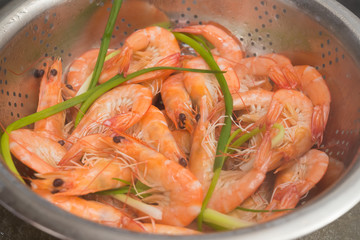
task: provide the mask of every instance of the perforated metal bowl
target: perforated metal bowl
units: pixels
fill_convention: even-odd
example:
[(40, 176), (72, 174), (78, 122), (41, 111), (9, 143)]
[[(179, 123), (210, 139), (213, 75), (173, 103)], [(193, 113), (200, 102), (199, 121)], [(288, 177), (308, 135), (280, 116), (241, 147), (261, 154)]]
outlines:
[[(176, 26), (192, 24), (201, 24), (211, 21), (217, 22), (229, 28), (241, 41), (248, 56), (255, 56), (272, 52), (282, 53), (290, 57), (294, 64), (309, 64), (314, 66), (322, 73), (328, 84), (332, 96), (331, 111), (322, 149), (330, 156), (343, 162), (345, 166), (344, 174), (338, 180), (319, 189), (306, 199), (306, 204), (290, 214), (277, 220), (245, 229), (220, 233), (213, 233), (196, 237), (200, 239), (286, 239), (298, 237), (315, 230), (331, 222), (347, 211), (359, 201), (360, 177), (359, 135), (360, 123), (360, 21), (339, 4), (332, 0), (305, 1), (301, 0), (205, 0), (126, 0), (123, 5), (115, 28), (111, 48), (119, 48), (127, 36), (137, 29), (156, 23), (169, 21)], [(39, 81), (33, 78), (31, 68), (39, 58), (51, 56), (61, 56), (65, 67), (76, 57), (88, 49), (99, 45), (110, 8), (111, 1), (87, 0), (33, 0), (29, 1), (17, 0), (6, 6), (0, 13), (0, 122), (5, 126), (18, 119), (34, 112), (37, 104)], [(37, 227), (60, 238), (87, 239), (163, 239), (169, 236), (157, 236), (135, 233), (124, 230), (109, 228), (76, 217), (59, 209), (37, 196), (8, 172), (6, 166), (0, 160), (0, 202), (8, 209)]]

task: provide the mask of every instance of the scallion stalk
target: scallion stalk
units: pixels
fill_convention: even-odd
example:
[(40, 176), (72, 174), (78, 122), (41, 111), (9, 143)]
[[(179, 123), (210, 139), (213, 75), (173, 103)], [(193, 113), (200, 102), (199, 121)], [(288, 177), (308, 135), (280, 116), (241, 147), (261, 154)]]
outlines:
[(231, 230), (242, 228), (254, 225), (255, 224), (247, 221), (246, 221), (227, 215), (223, 214), (212, 209), (208, 208), (204, 210), (203, 217), (203, 221), (222, 228), (222, 229)]

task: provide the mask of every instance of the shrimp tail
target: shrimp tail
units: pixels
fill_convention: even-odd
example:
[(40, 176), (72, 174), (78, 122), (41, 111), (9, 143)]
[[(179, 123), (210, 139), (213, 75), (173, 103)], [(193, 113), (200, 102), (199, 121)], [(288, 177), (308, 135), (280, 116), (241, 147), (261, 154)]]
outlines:
[(285, 66), (283, 67), (276, 65), (270, 69), (269, 72), (269, 76), (272, 81), (278, 86), (281, 88), (286, 89), (294, 89), (299, 81), (297, 76), (290, 66)]
[(330, 114), (325, 112), (323, 107), (322, 107), (318, 105), (316, 106), (314, 106), (314, 110), (312, 118), (311, 130), (312, 140), (319, 145), (320, 145), (323, 139), (323, 135), (325, 128), (327, 120), (327, 116)]
[(124, 47), (124, 48), (120, 54), (119, 59), (119, 73), (124, 75), (124, 77), (126, 77), (130, 66), (131, 58), (133, 54), (133, 50), (129, 47)]

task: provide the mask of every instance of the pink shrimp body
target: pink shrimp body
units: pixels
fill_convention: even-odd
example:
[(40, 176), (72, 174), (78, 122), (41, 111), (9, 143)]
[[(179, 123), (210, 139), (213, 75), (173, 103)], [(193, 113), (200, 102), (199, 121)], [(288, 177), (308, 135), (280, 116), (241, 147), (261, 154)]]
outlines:
[(39, 173), (43, 173), (56, 171), (57, 165), (65, 154), (66, 150), (62, 145), (38, 133), (31, 130), (25, 129), (18, 129), (10, 133), (10, 149), (13, 155), (23, 163), (30, 168)]
[[(41, 81), (40, 89), (39, 94), (39, 99), (37, 111), (38, 112), (62, 102), (63, 101), (61, 94), (62, 66), (60, 57), (59, 59), (58, 57), (45, 73)], [(56, 114), (41, 120), (37, 121), (34, 126), (34, 131), (38, 132), (51, 139), (57, 141), (65, 139), (63, 130), (65, 122), (65, 110)]]
[(128, 156), (129, 161), (137, 163), (136, 172), (140, 181), (152, 188), (155, 192), (149, 197), (142, 199), (146, 202), (156, 203), (158, 208), (162, 210), (162, 219), (157, 223), (179, 226), (185, 226), (191, 223), (196, 217), (199, 214), (202, 202), (203, 194), (200, 183), (190, 171), (172, 160), (168, 160), (165, 156), (158, 152), (151, 149), (129, 137), (121, 134), (113, 138), (109, 137), (103, 137), (104, 141), (108, 142), (110, 146), (112, 146), (117, 149), (118, 153)]
[(208, 207), (223, 213), (227, 213), (231, 211), (241, 204), (244, 200), (251, 196), (259, 187), (263, 182), (266, 176), (271, 161), (271, 143), (270, 134), (266, 133), (258, 150), (254, 157), (254, 162), (252, 168), (248, 171), (242, 173), (238, 171), (226, 171), (221, 173), (220, 178), (217, 185), (215, 189), (216, 194), (213, 195), (209, 202)]
[(152, 95), (150, 90), (143, 86), (136, 84), (130, 84), (117, 87), (106, 93), (96, 100), (87, 112), (77, 127), (72, 133), (68, 140), (71, 143), (75, 143), (80, 138), (87, 135), (97, 133), (105, 132), (110, 128), (116, 131), (124, 131), (141, 119), (152, 103)]
[(181, 227), (177, 227), (169, 225), (145, 223), (141, 225), (146, 229), (147, 232), (152, 233), (170, 235), (191, 235), (200, 234), (200, 232), (190, 229)]
[(200, 25), (190, 26), (173, 30), (179, 32), (184, 32), (199, 35), (201, 35), (207, 39), (215, 48), (212, 52), (214, 55), (231, 60), (231, 61), (238, 62), (243, 58), (243, 53), (239, 42), (235, 40), (235, 38), (221, 28), (211, 24), (206, 25)]
[(311, 100), (314, 106), (314, 112), (312, 118), (312, 124), (311, 128), (312, 132), (312, 137), (313, 141), (318, 143), (318, 146), (322, 141), (323, 137), (323, 133), (325, 129), (329, 115), (331, 98), (329, 89), (325, 81), (319, 72), (314, 68), (310, 66), (296, 66), (295, 70), (298, 75), (300, 80), (298, 86)]
[(191, 133), (193, 130), (195, 122), (195, 119), (192, 107), (192, 103), (189, 95), (185, 87), (183, 80), (184, 76), (182, 72), (171, 76), (164, 82), (161, 90), (161, 94), (162, 98), (165, 108), (167, 116), (169, 117), (178, 129), (187, 129)]
[[(309, 191), (319, 182), (324, 175), (327, 169), (329, 161), (329, 158), (326, 153), (320, 151), (315, 149), (311, 149), (294, 163), (291, 167), (279, 172), (276, 177), (275, 188), (273, 195), (272, 200), (266, 209), (268, 210), (279, 209), (288, 209), (295, 208), (301, 197), (305, 195)], [(264, 216), (264, 221), (270, 220), (288, 213), (288, 211), (282, 211), (284, 212), (269, 213)]]
[[(120, 54), (120, 73), (124, 73), (126, 75), (137, 71), (141, 69), (158, 66), (178, 66), (180, 58), (180, 48), (173, 34), (169, 31), (163, 28), (155, 26), (152, 26), (136, 31), (127, 38)], [(129, 83), (137, 83), (143, 81), (161, 77), (165, 78), (171, 74), (174, 70), (162, 70), (145, 74), (130, 80)]]
[(176, 162), (185, 167), (188, 165), (185, 154), (181, 151), (176, 142), (170, 130), (169, 129), (164, 116), (161, 111), (154, 106), (151, 105), (149, 109), (140, 121), (132, 127), (127, 130), (126, 133), (144, 142), (154, 149), (158, 151), (163, 154), (167, 158)]
[(188, 131), (184, 130), (173, 130), (172, 133), (177, 144), (183, 153), (184, 152), (188, 157), (190, 154), (191, 148), (192, 136)]
[(313, 113), (313, 106), (310, 99), (300, 92), (299, 91), (282, 89), (274, 93), (266, 118), (266, 123), (269, 128), (276, 122), (278, 122), (284, 126), (285, 130), (285, 136), (283, 139), (281, 144), (274, 149), (275, 152), (282, 153), (278, 156), (281, 158), (282, 156), (288, 159), (297, 159), (309, 150), (313, 144), (311, 137), (311, 120)]
[(41, 179), (33, 180), (32, 182), (33, 188), (35, 185), (37, 189), (46, 189), (58, 195), (87, 195), (85, 194), (122, 187), (126, 184), (113, 178), (117, 178), (131, 182), (132, 171), (127, 166), (119, 161), (114, 156), (114, 159), (97, 159), (93, 164), (86, 166), (46, 173), (36, 175)]
[(118, 228), (122, 228), (139, 232), (143, 232), (145, 231), (141, 224), (135, 221), (129, 217), (119, 209), (94, 201), (89, 201), (78, 197), (70, 196), (60, 196), (51, 194), (47, 191), (34, 189), (35, 192), (41, 196), (57, 206), (69, 212), (85, 219), (109, 226)]

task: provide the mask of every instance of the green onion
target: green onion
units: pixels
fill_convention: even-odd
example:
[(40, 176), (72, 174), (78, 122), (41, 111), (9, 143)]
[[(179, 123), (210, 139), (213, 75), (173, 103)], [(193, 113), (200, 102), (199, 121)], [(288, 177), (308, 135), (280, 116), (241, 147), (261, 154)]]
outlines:
[(116, 194), (111, 196), (126, 204), (134, 208), (139, 210), (144, 213), (145, 213), (150, 216), (157, 220), (161, 220), (162, 218), (162, 211), (158, 208), (154, 206), (149, 205), (139, 200), (136, 200), (124, 194)]
[(275, 128), (279, 130), (278, 134), (271, 140), (272, 148), (273, 148), (282, 142), (283, 139), (285, 134), (285, 130), (283, 126), (283, 125), (276, 123), (273, 126), (273, 128)]
[(270, 212), (279, 212), (288, 211), (295, 210), (294, 208), (288, 209), (279, 209), (267, 210), (263, 210), (251, 209), (240, 207), (236, 207), (236, 209), (249, 212), (261, 213)]
[(104, 64), (107, 51), (108, 48), (112, 37), (112, 34), (117, 17), (123, 1), (121, 0), (114, 0), (113, 3), (110, 14), (101, 43), (99, 52), (97, 60), (92, 77), (92, 78), (89, 85), (89, 89), (91, 89), (95, 87), (101, 74), (102, 69)]
[(203, 221), (213, 226), (214, 225), (218, 227), (220, 227), (220, 229), (230, 230), (247, 227), (255, 224), (247, 221), (241, 220), (237, 218), (223, 214), (212, 209), (208, 208), (204, 210), (203, 217)]
[[(222, 127), (217, 146), (216, 156), (214, 163), (214, 175), (211, 182), (209, 189), (204, 199), (198, 219), (198, 230), (202, 231), (203, 214), (210, 199), (214, 191), (221, 172), (221, 169), (224, 163), (225, 159), (225, 155), (224, 155), (228, 140), (230, 136), (231, 128), (231, 117), (233, 108), (233, 104), (232, 97), (223, 74), (217, 73), (215, 75), (217, 79), (223, 94), (225, 103), (225, 115), (226, 117), (224, 121), (225, 125)], [(175, 37), (179, 40), (187, 44), (200, 54), (200, 55), (205, 61), (211, 69), (220, 71), (220, 69), (210, 52), (209, 52), (203, 47), (198, 42), (184, 34), (180, 33), (174, 32)]]

